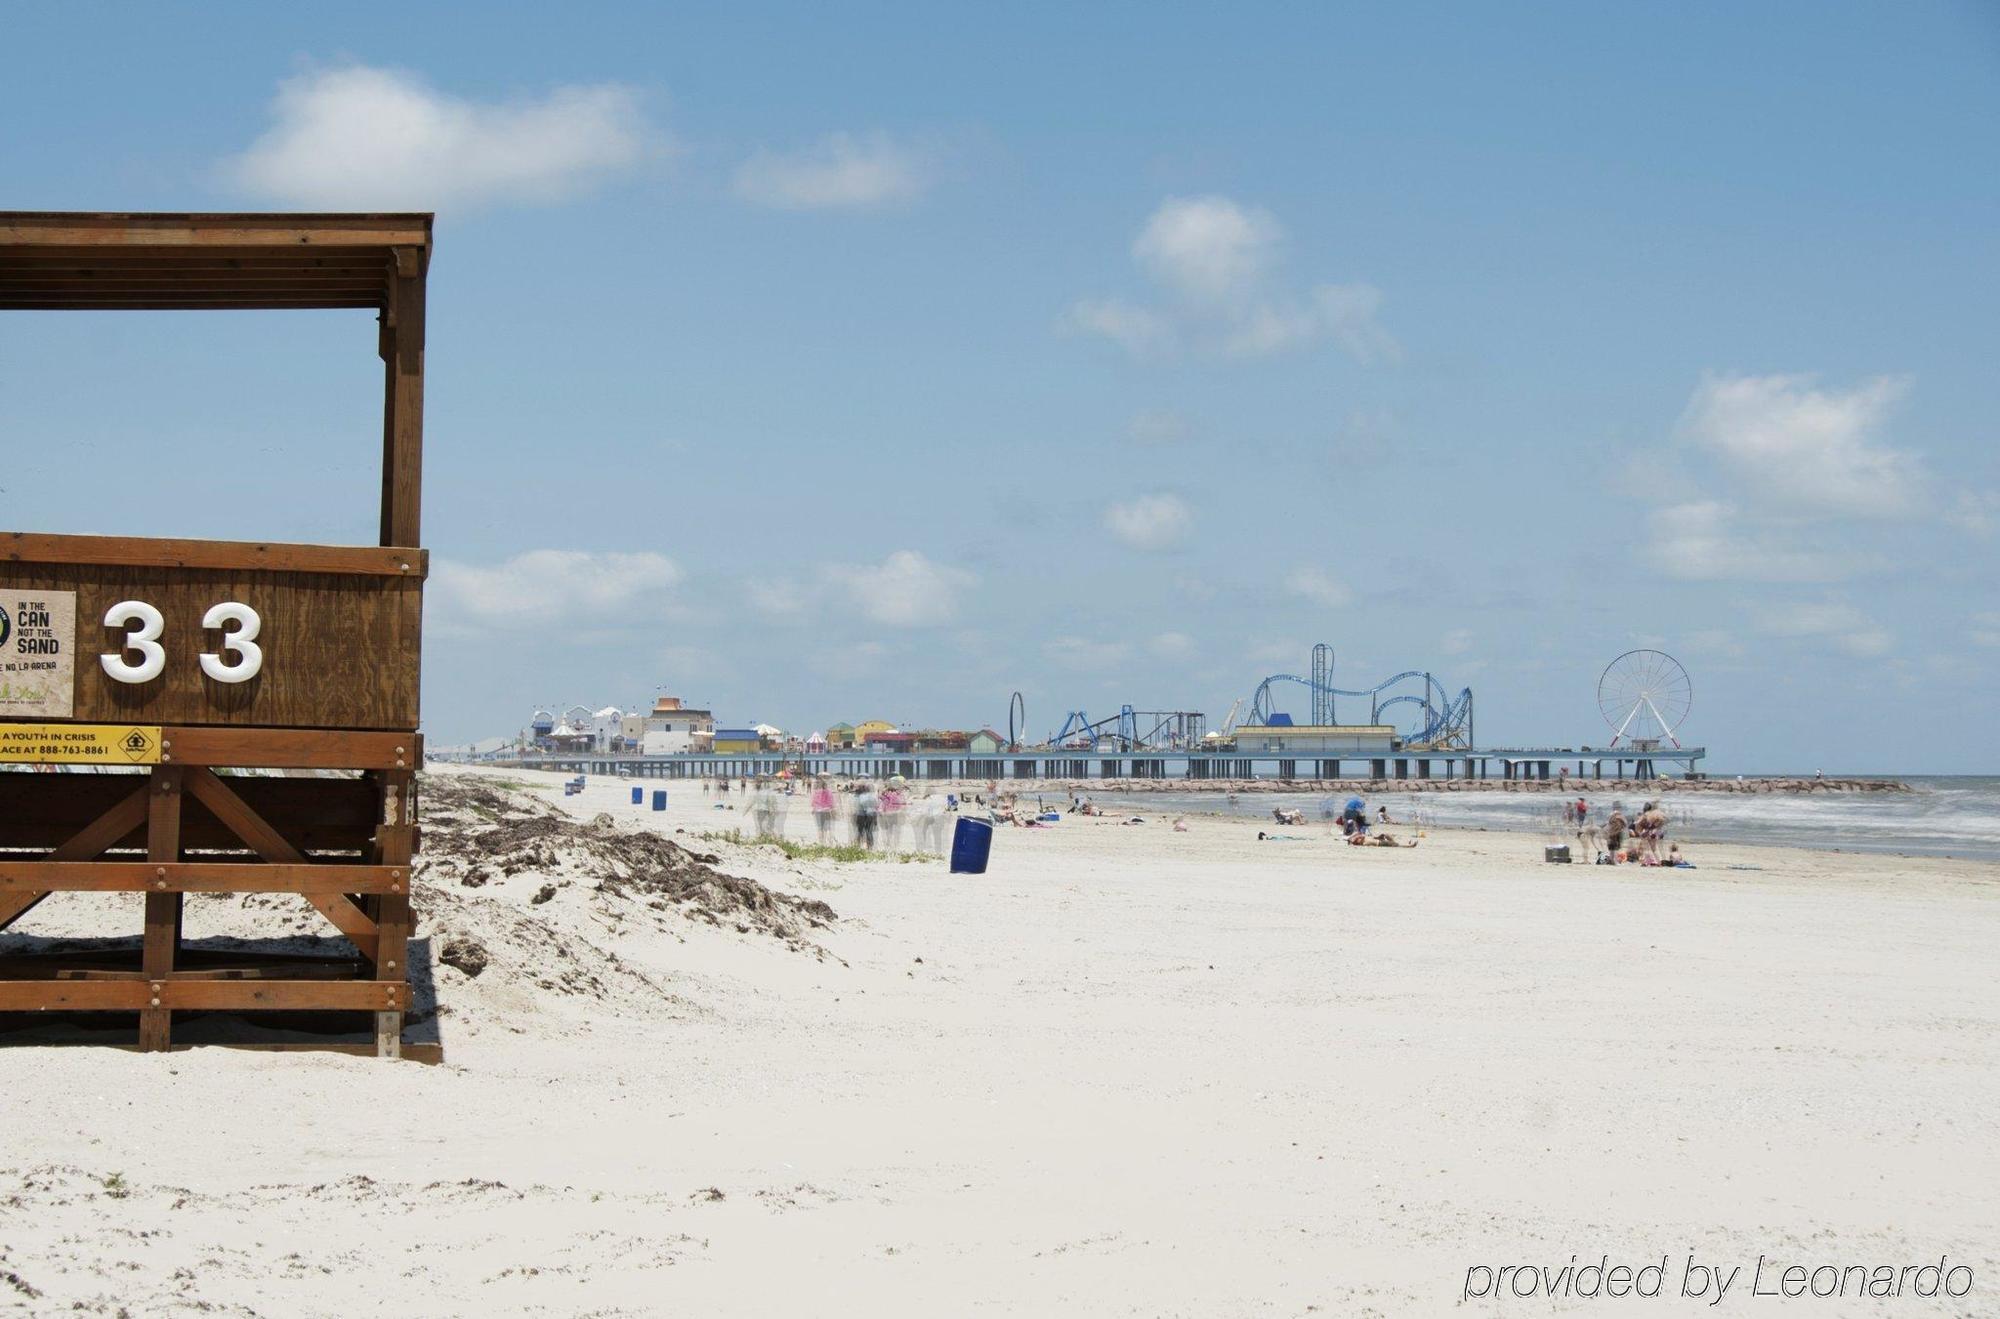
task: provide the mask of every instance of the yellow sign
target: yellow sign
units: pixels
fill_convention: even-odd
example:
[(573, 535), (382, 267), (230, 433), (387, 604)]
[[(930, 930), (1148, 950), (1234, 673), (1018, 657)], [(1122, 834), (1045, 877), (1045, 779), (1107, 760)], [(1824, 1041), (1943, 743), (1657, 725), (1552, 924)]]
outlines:
[(160, 763), (162, 729), (158, 726), (98, 725), (0, 722), (0, 763), (83, 763), (107, 765)]

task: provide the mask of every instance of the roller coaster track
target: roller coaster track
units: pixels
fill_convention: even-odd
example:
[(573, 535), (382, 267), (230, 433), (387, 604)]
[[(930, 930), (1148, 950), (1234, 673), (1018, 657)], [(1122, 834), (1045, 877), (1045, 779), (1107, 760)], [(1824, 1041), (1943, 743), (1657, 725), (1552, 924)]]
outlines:
[[(1470, 687), (1462, 690), (1455, 698), (1445, 698), (1445, 689), (1428, 672), (1405, 670), (1367, 689), (1342, 689), (1294, 674), (1273, 674), (1257, 687), (1251, 703), (1251, 719), (1265, 725), (1276, 712), (1272, 697), (1274, 684), (1292, 683), (1306, 688), (1316, 709), (1333, 710), (1333, 697), (1367, 698), (1370, 703), (1370, 723), (1381, 723), (1383, 711), (1398, 704), (1416, 705), (1421, 712), (1419, 726), (1402, 734), (1406, 746), (1469, 746), (1471, 742), (1473, 703)], [(1408, 680), (1422, 680), (1425, 694), (1401, 693), (1382, 700), (1382, 693)]]

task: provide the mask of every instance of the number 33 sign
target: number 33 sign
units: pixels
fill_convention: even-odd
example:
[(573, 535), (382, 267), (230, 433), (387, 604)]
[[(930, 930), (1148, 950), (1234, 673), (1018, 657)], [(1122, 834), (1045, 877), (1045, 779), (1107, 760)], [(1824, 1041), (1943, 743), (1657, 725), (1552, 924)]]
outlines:
[[(165, 651), (159, 643), (164, 627), (163, 617), (153, 605), (130, 599), (111, 606), (102, 620), (107, 627), (128, 628), (122, 652), (100, 654), (100, 663), (111, 679), (130, 684), (142, 684), (158, 678), (166, 665)], [(224, 650), (235, 657), (231, 664), (215, 653), (199, 654), (200, 667), (208, 677), (227, 684), (247, 681), (260, 671), (264, 654), (256, 643), (262, 622), (256, 610), (237, 601), (214, 604), (202, 618), (202, 628), (225, 630)], [(126, 653), (136, 653), (140, 658), (136, 663), (126, 660)]]

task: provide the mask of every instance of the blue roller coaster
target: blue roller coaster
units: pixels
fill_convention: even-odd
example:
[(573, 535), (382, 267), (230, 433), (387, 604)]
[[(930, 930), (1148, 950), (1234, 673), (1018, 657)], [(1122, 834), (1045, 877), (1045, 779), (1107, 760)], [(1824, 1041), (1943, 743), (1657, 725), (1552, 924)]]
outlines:
[[(1416, 707), (1407, 727), (1400, 726), (1404, 746), (1440, 749), (1461, 748), (1473, 746), (1473, 695), (1469, 686), (1454, 696), (1430, 672), (1406, 670), (1366, 689), (1341, 689), (1332, 685), (1333, 653), (1324, 643), (1313, 648), (1312, 677), (1277, 673), (1262, 680), (1250, 701), (1252, 723), (1289, 722), (1289, 717), (1275, 707), (1274, 688), (1291, 683), (1308, 689), (1314, 724), (1337, 724), (1337, 698), (1366, 698), (1369, 702), (1369, 724), (1380, 724), (1391, 708), (1406, 705)], [(1403, 683), (1422, 682), (1422, 692), (1406, 691), (1384, 696)]]
[(1093, 721), (1084, 710), (1070, 711), (1060, 730), (1051, 736), (1045, 745), (1055, 748), (1128, 751), (1192, 749), (1199, 746), (1206, 731), (1205, 714), (1192, 711), (1139, 711), (1125, 704), (1118, 715)]

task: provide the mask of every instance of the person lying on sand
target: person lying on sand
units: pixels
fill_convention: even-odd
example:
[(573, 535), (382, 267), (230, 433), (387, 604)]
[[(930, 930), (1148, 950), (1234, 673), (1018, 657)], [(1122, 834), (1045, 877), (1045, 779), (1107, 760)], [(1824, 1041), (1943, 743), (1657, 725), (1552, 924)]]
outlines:
[(1379, 832), (1372, 836), (1362, 833), (1350, 834), (1346, 842), (1354, 846), (1401, 847), (1414, 847), (1418, 844), (1416, 838), (1400, 842), (1392, 835), (1385, 832)]
[(1173, 832), (1188, 832), (1188, 826), (1184, 817), (1177, 817), (1174, 821), (1172, 826)]

